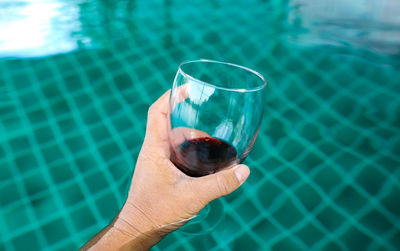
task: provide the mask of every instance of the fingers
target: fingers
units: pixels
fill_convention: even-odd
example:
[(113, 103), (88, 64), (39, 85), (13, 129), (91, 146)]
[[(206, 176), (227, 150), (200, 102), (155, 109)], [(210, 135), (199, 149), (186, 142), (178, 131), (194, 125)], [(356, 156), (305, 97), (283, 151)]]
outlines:
[[(171, 90), (169, 90), (166, 92), (157, 100), (150, 106), (148, 114), (148, 125), (152, 125), (154, 124), (156, 125), (164, 122), (167, 123), (167, 118), (169, 105), (169, 101), (171, 93)], [(171, 104), (172, 108), (176, 106), (179, 103), (184, 101), (188, 96), (188, 88), (186, 84), (184, 84), (175, 89), (173, 94), (175, 94), (171, 98)]]
[(240, 164), (238, 166), (209, 175), (194, 179), (193, 181), (194, 189), (197, 190), (197, 195), (200, 196), (202, 201), (209, 202), (213, 200), (231, 193), (243, 184), (248, 177), (250, 173), (249, 169), (246, 165)]
[(177, 105), (187, 99), (189, 95), (189, 84), (184, 84), (174, 89), (173, 95), (171, 97), (171, 110), (174, 110)]
[[(161, 153), (165, 155), (169, 155), (168, 134), (169, 121), (168, 116), (169, 102), (171, 91), (170, 89), (169, 91), (165, 92), (162, 96), (151, 105), (148, 112), (148, 118), (146, 131), (145, 144), (151, 146), (156, 151), (161, 151)], [(175, 89), (174, 100), (175, 105), (183, 101), (187, 98), (188, 94), (187, 89), (187, 85), (182, 85)]]
[(145, 140), (144, 145), (154, 149), (155, 152), (160, 151), (166, 154), (168, 150), (167, 134), (168, 118), (168, 103), (170, 94), (170, 90), (165, 93), (155, 102), (151, 105), (148, 111), (148, 116), (147, 123)]
[(166, 92), (151, 105), (148, 112), (148, 118), (149, 120), (152, 119), (159, 117), (160, 115), (165, 116), (167, 115), (168, 109), (168, 104), (171, 90), (169, 90)]

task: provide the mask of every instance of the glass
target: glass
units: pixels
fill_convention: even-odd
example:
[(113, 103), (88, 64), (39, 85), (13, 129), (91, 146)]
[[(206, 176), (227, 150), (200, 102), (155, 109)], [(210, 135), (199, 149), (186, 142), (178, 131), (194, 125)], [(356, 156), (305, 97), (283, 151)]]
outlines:
[[(197, 177), (214, 173), (224, 169), (232, 167), (244, 161), (251, 149), (256, 138), (262, 119), (264, 103), (264, 89), (266, 82), (262, 75), (248, 68), (234, 64), (207, 60), (186, 61), (180, 65), (174, 81), (171, 93), (169, 107), (169, 128), (168, 137), (171, 150), (171, 160), (181, 171), (190, 176)], [(214, 208), (207, 207), (193, 220), (184, 226), (183, 232), (201, 233), (205, 228), (209, 229), (216, 224), (218, 220), (223, 218), (210, 214), (213, 212), (219, 214), (223, 212), (219, 201), (211, 204)], [(208, 218), (213, 219), (214, 222), (204, 222)], [(194, 223), (200, 226), (193, 227)]]

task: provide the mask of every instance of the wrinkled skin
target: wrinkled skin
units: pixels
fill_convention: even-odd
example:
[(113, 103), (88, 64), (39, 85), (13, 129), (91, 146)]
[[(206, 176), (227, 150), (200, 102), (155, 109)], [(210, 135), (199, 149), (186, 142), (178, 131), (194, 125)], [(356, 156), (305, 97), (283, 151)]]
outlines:
[(128, 197), (126, 202), (119, 214), (110, 226), (93, 238), (83, 249), (98, 250), (109, 250), (113, 249), (128, 250), (146, 250), (158, 242), (165, 235), (177, 229), (193, 217), (205, 206), (211, 201), (234, 191), (246, 180), (250, 172), (247, 166), (241, 165), (209, 175), (197, 178), (189, 177), (176, 168), (170, 160), (170, 150), (168, 140), (168, 106), (169, 90), (151, 106), (148, 112), (148, 118), (145, 139), (138, 157)]

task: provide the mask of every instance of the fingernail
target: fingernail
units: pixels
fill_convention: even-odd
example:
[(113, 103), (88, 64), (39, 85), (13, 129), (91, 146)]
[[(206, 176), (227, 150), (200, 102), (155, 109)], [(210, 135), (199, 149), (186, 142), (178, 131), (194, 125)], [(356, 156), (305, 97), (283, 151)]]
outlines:
[(250, 172), (249, 168), (245, 165), (239, 165), (237, 166), (236, 166), (234, 171), (237, 178), (241, 185), (245, 180), (246, 180), (250, 173)]

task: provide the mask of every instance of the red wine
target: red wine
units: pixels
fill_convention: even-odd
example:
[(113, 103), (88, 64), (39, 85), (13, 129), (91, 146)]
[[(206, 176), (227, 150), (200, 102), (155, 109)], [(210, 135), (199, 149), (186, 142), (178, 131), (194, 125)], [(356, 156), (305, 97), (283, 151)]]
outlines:
[(198, 177), (214, 173), (234, 163), (237, 158), (237, 152), (235, 148), (225, 141), (209, 137), (203, 137), (185, 141), (174, 151), (172, 151), (172, 162), (182, 171), (186, 174), (193, 177)]

